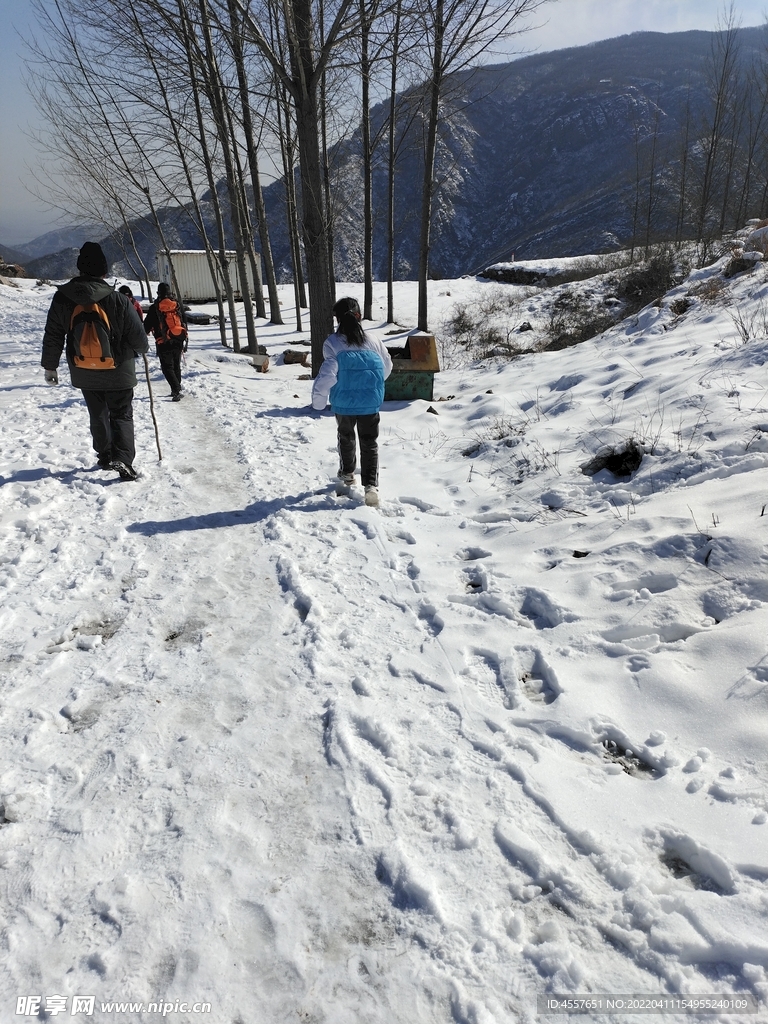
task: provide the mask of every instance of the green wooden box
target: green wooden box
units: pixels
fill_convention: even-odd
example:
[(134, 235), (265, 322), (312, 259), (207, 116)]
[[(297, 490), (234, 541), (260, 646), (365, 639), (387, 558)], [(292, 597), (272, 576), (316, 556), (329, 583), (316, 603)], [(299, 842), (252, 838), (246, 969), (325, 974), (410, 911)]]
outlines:
[(434, 336), (425, 333), (417, 332), (409, 336), (403, 348), (390, 350), (393, 360), (393, 371), (385, 383), (384, 401), (420, 400), (433, 401), (434, 373), (440, 371), (435, 340)]

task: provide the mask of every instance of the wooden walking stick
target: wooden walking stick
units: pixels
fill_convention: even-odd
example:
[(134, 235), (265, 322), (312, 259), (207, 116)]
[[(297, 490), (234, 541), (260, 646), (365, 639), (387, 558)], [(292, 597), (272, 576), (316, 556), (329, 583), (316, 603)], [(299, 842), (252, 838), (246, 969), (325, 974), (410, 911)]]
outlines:
[(160, 444), (158, 428), (154, 410), (153, 395), (150, 379), (148, 362), (146, 354), (142, 353), (149, 393), (151, 417), (153, 422), (159, 461), (162, 461), (162, 454)]

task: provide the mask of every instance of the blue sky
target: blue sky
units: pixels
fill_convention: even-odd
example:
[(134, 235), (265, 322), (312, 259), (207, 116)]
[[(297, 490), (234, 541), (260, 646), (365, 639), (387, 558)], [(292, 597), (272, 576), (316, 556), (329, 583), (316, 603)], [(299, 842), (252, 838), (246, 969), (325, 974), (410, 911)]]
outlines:
[[(57, 226), (57, 216), (25, 190), (24, 181), (29, 179), (29, 167), (36, 160), (24, 133), (35, 120), (35, 111), (22, 80), (21, 46), (17, 32), (28, 35), (34, 23), (28, 0), (0, 0), (0, 242), (7, 244), (21, 243)], [(522, 38), (520, 45), (531, 51), (543, 51), (578, 45), (635, 31), (680, 31), (692, 29), (714, 29), (723, 6), (722, 0), (565, 0), (555, 0), (543, 8), (535, 19), (539, 27)], [(736, 10), (745, 26), (762, 24), (768, 0), (736, 0)]]

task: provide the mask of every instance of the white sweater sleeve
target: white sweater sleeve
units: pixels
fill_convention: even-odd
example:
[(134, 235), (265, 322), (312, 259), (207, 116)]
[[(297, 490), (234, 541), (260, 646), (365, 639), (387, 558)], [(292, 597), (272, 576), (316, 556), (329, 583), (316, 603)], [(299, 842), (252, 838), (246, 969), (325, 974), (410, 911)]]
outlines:
[(336, 382), (338, 373), (338, 364), (333, 343), (335, 335), (331, 335), (325, 342), (323, 348), (323, 354), (324, 360), (313, 384), (312, 393), (312, 405), (315, 410), (324, 410), (327, 405), (330, 392)]
[(378, 341), (378, 348), (377, 350), (382, 360), (383, 365), (384, 379), (386, 380), (391, 374), (393, 366), (390, 354), (383, 342)]

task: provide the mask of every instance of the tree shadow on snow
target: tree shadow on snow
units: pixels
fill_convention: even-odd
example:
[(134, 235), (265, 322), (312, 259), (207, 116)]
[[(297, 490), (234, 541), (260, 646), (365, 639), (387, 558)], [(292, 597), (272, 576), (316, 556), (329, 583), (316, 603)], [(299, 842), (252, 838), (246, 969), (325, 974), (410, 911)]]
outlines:
[(305, 405), (300, 407), (280, 407), (272, 408), (254, 413), (253, 419), (266, 418), (291, 418), (302, 417), (310, 419), (319, 419), (323, 417), (323, 412), (310, 408)]
[(127, 532), (150, 536), (208, 529), (215, 529), (255, 524), (261, 522), (284, 508), (291, 508), (295, 511), (309, 513), (339, 508), (330, 491), (308, 491), (298, 495), (282, 497), (268, 501), (255, 502), (243, 509), (215, 512), (197, 516), (188, 516), (177, 520), (136, 522), (127, 526)]
[[(0, 475), (0, 488), (6, 484), (35, 482), (47, 478), (52, 478), (70, 482), (73, 477), (80, 474), (101, 471), (101, 467), (95, 466), (91, 467), (76, 467), (70, 470), (53, 471), (44, 467), (17, 471), (7, 476)], [(98, 482), (108, 483), (115, 482), (106, 480)]]

